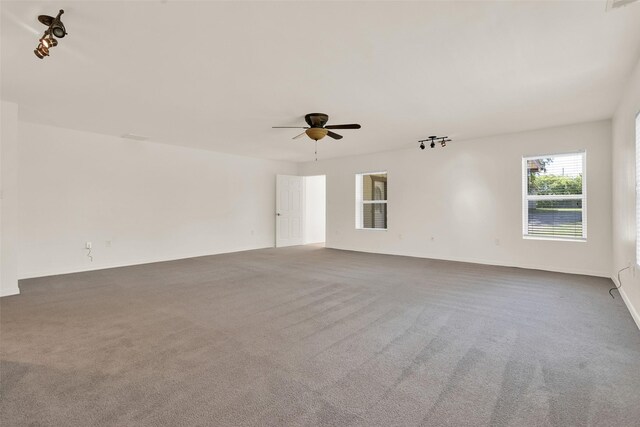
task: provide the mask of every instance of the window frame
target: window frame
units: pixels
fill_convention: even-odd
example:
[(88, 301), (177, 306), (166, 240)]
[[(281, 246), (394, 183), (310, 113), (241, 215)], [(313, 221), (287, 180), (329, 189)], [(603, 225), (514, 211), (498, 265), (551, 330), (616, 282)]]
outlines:
[[(522, 181), (522, 237), (526, 240), (545, 240), (556, 241), (579, 242), (587, 242), (587, 236), (588, 225), (587, 218), (587, 208), (588, 204), (587, 197), (587, 153), (585, 149), (558, 153), (522, 156), (522, 169), (521, 173)], [(578, 195), (528, 195), (528, 174), (527, 161), (536, 159), (582, 155), (582, 194)], [(528, 234), (528, 222), (529, 218), (528, 201), (540, 201), (543, 200), (582, 200), (582, 237), (575, 237), (552, 235), (548, 236)]]
[[(387, 231), (389, 227), (388, 218), (388, 207), (386, 209), (385, 216), (386, 228), (375, 228), (365, 227), (363, 219), (364, 205), (371, 204), (382, 204), (388, 206), (388, 171), (384, 170), (383, 171), (359, 172), (355, 174), (355, 184), (356, 188), (355, 199), (355, 230), (382, 231)], [(383, 174), (387, 177), (387, 182), (386, 200), (364, 200), (363, 195), (363, 187), (362, 189), (364, 175), (380, 175)]]

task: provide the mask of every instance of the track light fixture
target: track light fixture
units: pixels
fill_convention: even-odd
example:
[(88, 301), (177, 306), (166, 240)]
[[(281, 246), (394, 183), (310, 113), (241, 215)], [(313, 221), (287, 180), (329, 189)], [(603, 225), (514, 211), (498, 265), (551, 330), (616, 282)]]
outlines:
[(55, 18), (47, 15), (41, 15), (37, 18), (40, 22), (48, 27), (43, 36), (39, 40), (39, 44), (34, 51), (35, 55), (42, 60), (45, 56), (49, 56), (50, 49), (58, 45), (58, 40), (54, 37), (62, 38), (67, 35), (66, 29), (60, 18), (65, 11), (61, 9)]
[(442, 137), (434, 136), (429, 136), (427, 139), (418, 141), (420, 143), (419, 146), (420, 149), (423, 150), (426, 148), (425, 142), (429, 143), (430, 148), (435, 148), (437, 142), (442, 146), (440, 147), (445, 147), (447, 142), (449, 142), (452, 140), (450, 138), (446, 136)]

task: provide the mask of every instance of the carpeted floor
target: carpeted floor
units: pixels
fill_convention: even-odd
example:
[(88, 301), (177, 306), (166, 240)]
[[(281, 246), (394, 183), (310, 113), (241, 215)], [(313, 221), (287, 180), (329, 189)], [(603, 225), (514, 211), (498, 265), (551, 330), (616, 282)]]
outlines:
[(113, 425), (124, 426), (241, 426), (321, 425), (326, 426), (546, 426), (638, 426), (640, 422), (640, 333), (620, 298), (612, 300), (606, 292), (613, 282), (606, 279), (529, 270), (351, 252), (312, 247), (261, 250), (21, 281), (21, 296), (1, 298), (1, 421), (3, 426), (42, 425), (65, 426)]

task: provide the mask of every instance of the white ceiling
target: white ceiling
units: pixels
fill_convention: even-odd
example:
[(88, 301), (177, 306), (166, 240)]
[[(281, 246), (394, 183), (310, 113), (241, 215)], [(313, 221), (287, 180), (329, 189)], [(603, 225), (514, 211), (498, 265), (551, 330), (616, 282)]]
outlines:
[[(606, 0), (590, 1), (301, 2), (125, 1), (1, 2), (1, 98), (19, 104), (22, 120), (118, 136), (129, 132), (148, 136), (154, 141), (265, 158), (302, 161), (313, 160), (313, 143), (307, 137), (291, 141), (297, 129), (270, 129), (275, 125), (304, 125), (304, 113), (326, 112), (332, 123), (361, 123), (362, 130), (344, 130), (341, 142), (326, 138), (319, 143), (320, 159), (415, 146), (418, 140), (433, 134), (453, 136), (454, 140), (610, 118), (626, 81), (640, 55), (640, 2), (605, 13)], [(32, 53), (44, 28), (35, 18), (40, 14), (55, 15), (59, 8), (65, 9), (63, 20), (69, 33), (52, 52), (52, 56), (41, 61)]]

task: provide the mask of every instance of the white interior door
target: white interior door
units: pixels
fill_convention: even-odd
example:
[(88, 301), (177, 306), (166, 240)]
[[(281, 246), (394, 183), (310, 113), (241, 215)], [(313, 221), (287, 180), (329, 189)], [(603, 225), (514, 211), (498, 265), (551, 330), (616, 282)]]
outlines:
[(304, 194), (303, 177), (283, 175), (277, 175), (276, 199), (276, 247), (299, 245), (303, 245), (303, 212)]

